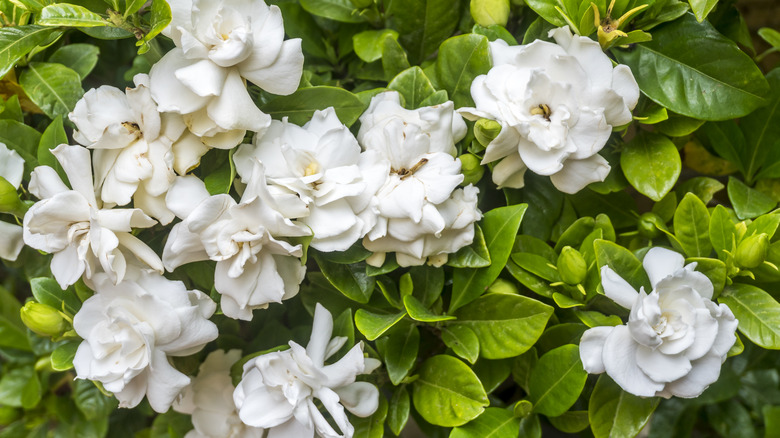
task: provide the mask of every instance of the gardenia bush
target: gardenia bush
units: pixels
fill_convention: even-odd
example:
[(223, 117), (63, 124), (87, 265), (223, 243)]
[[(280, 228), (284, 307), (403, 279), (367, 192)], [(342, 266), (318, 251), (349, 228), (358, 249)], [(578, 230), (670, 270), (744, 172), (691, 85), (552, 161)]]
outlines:
[(0, 3), (0, 385), (0, 437), (243, 437), (270, 438), (420, 436), (460, 438), (554, 436), (558, 432), (604, 437), (713, 435), (754, 437), (780, 435), (780, 355), (780, 253), (780, 109), (779, 32), (765, 27), (752, 34), (734, 2), (662, 0), (599, 1), (493, 0), (93, 0), (68, 3), (20, 0)]

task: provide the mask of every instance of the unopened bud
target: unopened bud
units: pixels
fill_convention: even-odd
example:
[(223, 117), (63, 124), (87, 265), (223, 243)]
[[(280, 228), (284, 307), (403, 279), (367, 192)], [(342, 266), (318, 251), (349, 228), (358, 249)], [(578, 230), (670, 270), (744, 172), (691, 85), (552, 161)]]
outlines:
[(509, 17), (510, 7), (510, 0), (471, 0), (470, 7), (470, 12), (476, 23), (482, 26), (486, 27), (494, 25), (506, 26)]
[(737, 247), (735, 255), (735, 260), (738, 265), (745, 268), (755, 268), (761, 265), (765, 260), (769, 247), (769, 238), (767, 234), (763, 233), (757, 235), (753, 235), (743, 240)]
[(498, 136), (501, 130), (501, 124), (493, 120), (483, 118), (478, 120), (475, 124), (474, 129), (474, 133), (475, 137), (479, 143), (486, 147)]
[(488, 293), (496, 293), (514, 295), (520, 294), (516, 286), (513, 282), (500, 278), (495, 280), (488, 289)]
[(637, 229), (639, 234), (643, 237), (650, 239), (658, 237), (662, 234), (661, 228), (665, 226), (664, 221), (656, 214), (648, 211), (640, 216), (637, 222)]
[(461, 185), (475, 184), (480, 181), (485, 171), (484, 167), (480, 163), (479, 158), (472, 154), (467, 153), (457, 157), (461, 162), (461, 171), (464, 176), (464, 180)]
[(562, 250), (558, 258), (557, 265), (560, 277), (563, 282), (570, 285), (576, 285), (582, 283), (585, 279), (587, 275), (587, 264), (583, 256), (575, 249), (569, 246), (565, 246)]
[(59, 311), (49, 306), (32, 301), (29, 301), (21, 308), (20, 313), (22, 321), (28, 328), (39, 335), (48, 336), (59, 336), (67, 330), (68, 324)]

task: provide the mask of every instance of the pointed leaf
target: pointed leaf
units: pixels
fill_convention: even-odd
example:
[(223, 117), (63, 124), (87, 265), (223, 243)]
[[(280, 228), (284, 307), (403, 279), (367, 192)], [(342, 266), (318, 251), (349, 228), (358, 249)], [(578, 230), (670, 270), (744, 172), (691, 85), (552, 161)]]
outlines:
[(646, 398), (635, 396), (624, 391), (605, 374), (601, 374), (598, 380), (589, 401), (588, 414), (593, 434), (596, 438), (621, 437), (634, 437), (640, 432), (659, 403), (658, 397)]
[(28, 96), (44, 113), (52, 119), (58, 116), (66, 116), (74, 108), (76, 103), (82, 96), (84, 92), (81, 86), (81, 78), (77, 72), (61, 64), (51, 63), (33, 62), (28, 65), (28, 69), (24, 70), (20, 78), (20, 84)]
[(364, 309), (358, 309), (355, 313), (355, 324), (359, 331), (369, 340), (373, 341), (383, 334), (406, 316), (406, 311), (395, 314), (379, 314), (368, 311)]
[(674, 186), (680, 174), (682, 167), (680, 156), (674, 144), (666, 136), (642, 131), (636, 137), (627, 143), (620, 157), (621, 167), (629, 183), (641, 193), (657, 202), (661, 200)]
[(780, 305), (773, 297), (763, 290), (751, 285), (735, 283), (726, 287), (718, 299), (719, 302), (727, 305), (739, 321), (739, 331), (755, 344), (767, 349), (780, 349)]
[(687, 193), (679, 204), (674, 216), (674, 229), (675, 235), (682, 246), (685, 252), (688, 257), (709, 257), (712, 247), (709, 236), (710, 217), (705, 205), (698, 197), (691, 193)]
[(45, 43), (56, 31), (55, 29), (37, 25), (25, 25), (21, 26), (14, 26), (0, 27), (0, 77), (4, 77), (8, 71), (12, 68), (20, 58), (28, 53), (37, 46)]
[(530, 377), (529, 399), (534, 405), (534, 411), (550, 417), (555, 417), (563, 414), (575, 403), (583, 389), (588, 375), (581, 364), (579, 354), (579, 348), (575, 345), (568, 344), (554, 349), (544, 354), (539, 360)]
[(418, 379), (414, 381), (412, 398), (417, 411), (425, 420), (434, 425), (446, 427), (453, 427), (462, 425), (479, 416), (489, 404), (487, 395), (479, 379), (469, 367), (458, 359), (448, 355), (437, 355), (426, 360), (420, 367)]

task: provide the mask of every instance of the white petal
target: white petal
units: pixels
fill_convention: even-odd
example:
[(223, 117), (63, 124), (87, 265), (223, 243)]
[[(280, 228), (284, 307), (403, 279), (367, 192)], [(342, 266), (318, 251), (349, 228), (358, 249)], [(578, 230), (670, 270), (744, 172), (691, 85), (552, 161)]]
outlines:
[(498, 188), (524, 188), (524, 175), (527, 169), (527, 168), (518, 154), (511, 154), (495, 165), (492, 171), (492, 179), (494, 183), (498, 185)]
[(603, 348), (607, 338), (614, 328), (605, 326), (603, 327), (593, 327), (584, 332), (580, 342), (579, 350), (581, 361), (586, 372), (593, 374), (599, 374), (605, 372), (603, 356)]
[(24, 161), (16, 151), (8, 149), (5, 144), (0, 143), (0, 177), (4, 178), (14, 187), (18, 187), (21, 183), (24, 171)]
[(707, 355), (699, 359), (692, 362), (693, 368), (686, 376), (676, 381), (666, 384), (665, 391), (675, 396), (685, 398), (694, 398), (699, 396), (708, 386), (717, 381), (720, 373), (721, 365), (721, 358), (715, 355)]
[(162, 351), (155, 350), (149, 368), (149, 379), (147, 389), (147, 398), (153, 410), (159, 413), (163, 413), (167, 412), (173, 402), (181, 392), (190, 382), (190, 378), (173, 368)]
[(301, 40), (297, 38), (289, 40), (283, 42), (280, 54), (273, 64), (269, 66), (257, 67), (254, 61), (254, 56), (238, 65), (242, 76), (270, 93), (282, 95), (287, 95), (293, 93), (298, 87), (302, 74), (303, 62), (304, 60), (301, 48)]
[(632, 339), (627, 326), (616, 326), (606, 339), (603, 350), (603, 356), (606, 373), (624, 390), (632, 394), (644, 397), (651, 397), (663, 389), (664, 385), (649, 378), (637, 365), (637, 350), (638, 344)]
[(210, 195), (205, 186), (205, 183), (193, 175), (177, 177), (169, 189), (165, 198), (167, 207), (178, 217), (183, 219), (187, 218), (194, 209), (202, 202), (207, 199)]
[(219, 96), (222, 92), (225, 82), (227, 74), (227, 69), (219, 66), (208, 60), (200, 60), (190, 65), (179, 68), (175, 71), (175, 77), (187, 88), (200, 97)]
[(71, 146), (63, 144), (51, 151), (59, 161), (69, 180), (72, 189), (82, 194), (91, 206), (97, 207), (92, 177), (92, 165), (89, 152), (86, 148), (79, 146)]
[(235, 129), (262, 131), (270, 125), (271, 117), (259, 110), (248, 94), (246, 87), (237, 70), (231, 68), (225, 81), (224, 88), (221, 95), (211, 101), (208, 105), (208, 114), (218, 126), (226, 130)]
[(150, 79), (150, 88), (152, 96), (157, 103), (161, 112), (174, 112), (182, 114), (188, 114), (196, 111), (206, 106), (210, 99), (209, 97), (203, 97), (196, 94), (175, 77), (175, 71), (195, 63), (185, 58), (181, 49), (175, 48), (166, 54), (156, 63), (152, 67), (149, 73)]
[(647, 275), (654, 290), (659, 281), (683, 268), (684, 262), (684, 257), (679, 253), (660, 247), (654, 247), (647, 252), (643, 260), (643, 266)]
[(317, 367), (322, 367), (324, 363), (327, 346), (330, 340), (333, 328), (333, 321), (331, 313), (324, 307), (320, 303), (316, 303), (311, 336), (306, 349), (307, 353)]
[(664, 354), (659, 351), (640, 345), (637, 350), (636, 359), (637, 364), (642, 371), (651, 379), (657, 382), (665, 383), (673, 381), (681, 378), (690, 372), (692, 368), (691, 362), (682, 354), (672, 355), (668, 355)]
[(31, 193), (40, 199), (46, 199), (54, 197), (56, 194), (68, 191), (70, 190), (62, 181), (56, 171), (52, 168), (48, 166), (38, 166), (33, 170), (28, 188)]
[(608, 266), (606, 265), (601, 268), (602, 286), (606, 296), (614, 301), (621, 306), (627, 309), (631, 309), (639, 296), (638, 292), (627, 282)]
[(50, 267), (53, 275), (62, 289), (64, 290), (69, 286), (77, 282), (85, 270), (85, 263), (79, 256), (77, 247), (70, 245), (61, 251), (53, 255)]
[(24, 244), (23, 235), (23, 227), (5, 222), (0, 221), (0, 258), (15, 262)]
[(610, 171), (609, 163), (601, 156), (597, 154), (589, 158), (580, 160), (572, 159), (565, 160), (562, 170), (550, 176), (551, 181), (555, 187), (565, 193), (574, 194), (586, 187), (590, 183), (603, 181), (608, 175)]

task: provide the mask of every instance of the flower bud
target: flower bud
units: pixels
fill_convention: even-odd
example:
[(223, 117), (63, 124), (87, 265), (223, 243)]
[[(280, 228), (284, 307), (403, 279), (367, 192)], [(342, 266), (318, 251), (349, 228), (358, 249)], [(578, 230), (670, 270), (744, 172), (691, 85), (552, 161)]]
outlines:
[(648, 239), (659, 237), (662, 233), (661, 228), (665, 227), (664, 221), (656, 214), (648, 211), (640, 216), (637, 222), (637, 229), (640, 235)]
[(495, 293), (515, 295), (519, 294), (518, 288), (516, 286), (513, 282), (500, 278), (493, 282), (486, 292), (491, 293)]
[(32, 301), (28, 301), (20, 311), (22, 322), (35, 333), (45, 336), (59, 336), (68, 328), (68, 324), (59, 311), (49, 306)]
[(563, 282), (570, 285), (574, 285), (582, 283), (585, 279), (587, 275), (587, 264), (583, 256), (575, 249), (569, 246), (565, 246), (562, 250), (557, 261), (557, 265), (560, 277)]
[(474, 129), (474, 133), (475, 137), (479, 143), (486, 147), (498, 136), (501, 130), (501, 124), (493, 120), (483, 118), (478, 120), (475, 124)]
[(510, 0), (471, 0), (470, 7), (471, 14), (477, 24), (486, 27), (493, 25), (497, 25), (506, 26), (509, 17), (510, 7)]
[(480, 160), (475, 155), (467, 153), (460, 156), (458, 158), (461, 162), (461, 171), (464, 176), (464, 179), (461, 185), (475, 184), (480, 181), (485, 171), (484, 167), (480, 164)]
[(735, 257), (736, 263), (740, 266), (746, 268), (755, 268), (761, 265), (765, 261), (769, 246), (769, 238), (767, 234), (762, 233), (757, 235), (753, 235), (743, 240), (738, 246), (736, 250)]

